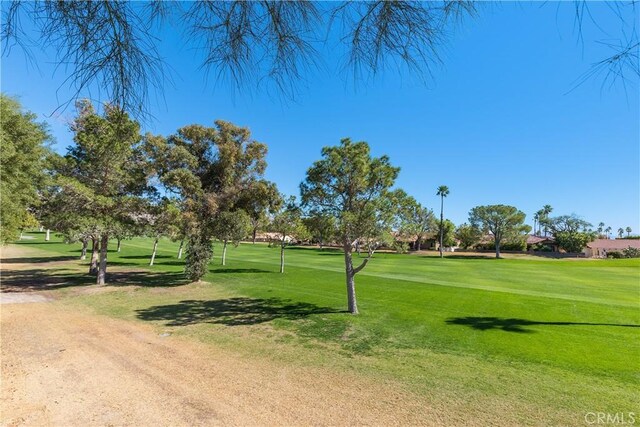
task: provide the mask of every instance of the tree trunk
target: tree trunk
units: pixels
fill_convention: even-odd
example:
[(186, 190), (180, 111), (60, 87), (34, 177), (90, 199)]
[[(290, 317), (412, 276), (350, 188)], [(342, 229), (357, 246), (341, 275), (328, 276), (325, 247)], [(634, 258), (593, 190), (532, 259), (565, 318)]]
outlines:
[(44, 228), (45, 227), (41, 226), (39, 228), (39, 232), (43, 232)]
[(355, 273), (353, 267), (351, 251), (351, 247), (350, 243), (345, 243), (343, 248), (344, 250), (345, 263), (346, 279), (347, 293), (348, 299), (348, 311), (352, 314), (358, 314), (356, 295), (355, 288)]
[(177, 258), (180, 259), (182, 258), (183, 251), (184, 239), (180, 241), (180, 244)]
[(119, 237), (117, 240), (117, 252), (120, 253), (121, 249), (121, 240)]
[(45, 241), (50, 241), (50, 229), (47, 229), (46, 232)]
[(97, 239), (98, 238), (92, 238), (92, 250), (91, 261), (89, 269), (89, 274), (97, 274), (98, 270), (99, 247), (99, 243)]
[[(361, 254), (360, 244), (359, 241), (356, 241), (355, 248), (356, 246), (356, 251), (359, 257)], [(351, 258), (351, 254), (350, 252), (350, 256)]]
[(284, 236), (281, 243), (280, 260), (280, 273), (284, 273), (284, 269), (285, 253), (284, 255), (285, 247), (285, 243)]
[(104, 233), (101, 238), (100, 247), (100, 259), (97, 278), (97, 285), (104, 285), (106, 282), (107, 255), (108, 241), (109, 237), (107, 233)]
[(19, 240), (22, 240), (23, 238), (23, 230), (20, 230), (20, 233)]
[(443, 234), (444, 230), (443, 225), (443, 200), (444, 196), (441, 196), (441, 208), (440, 229), (440, 237), (439, 248), (440, 256), (442, 259), (443, 255)]
[(153, 250), (149, 266), (153, 266), (157, 251), (158, 239), (157, 237), (154, 242)]
[(226, 256), (227, 242), (228, 244), (227, 240), (224, 240), (223, 244), (222, 259), (222, 265), (225, 266), (226, 264)]
[(320, 250), (323, 250), (324, 243), (322, 238), (319, 239), (319, 244)]
[(420, 251), (421, 249), (421, 240), (419, 237), (416, 241), (416, 245), (415, 247), (416, 251)]
[(496, 258), (500, 258), (500, 241), (496, 241), (495, 243), (496, 251)]
[(83, 239), (85, 240), (82, 240), (82, 247), (80, 260), (85, 260), (86, 258), (87, 246), (88, 242), (87, 239)]
[(256, 242), (257, 227), (253, 229), (252, 236), (252, 243), (255, 244)]

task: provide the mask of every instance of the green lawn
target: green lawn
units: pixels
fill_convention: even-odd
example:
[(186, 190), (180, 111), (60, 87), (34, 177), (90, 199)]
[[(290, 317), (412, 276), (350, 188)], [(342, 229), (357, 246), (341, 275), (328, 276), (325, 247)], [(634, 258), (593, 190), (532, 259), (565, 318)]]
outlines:
[[(377, 379), (398, 381), (434, 401), (445, 402), (479, 417), (499, 417), (501, 411), (523, 424), (584, 425), (585, 412), (640, 412), (640, 340), (640, 260), (560, 260), (542, 259), (440, 258), (411, 255), (377, 254), (356, 280), (360, 316), (347, 315), (342, 253), (306, 248), (287, 248), (285, 274), (278, 274), (279, 252), (264, 245), (243, 244), (228, 250), (226, 267), (219, 266), (219, 244), (205, 284), (186, 285), (180, 274), (184, 263), (176, 258), (178, 244), (162, 240), (155, 266), (147, 267), (152, 245), (148, 238), (123, 242), (122, 253), (109, 252), (111, 267), (147, 268), (150, 272), (116, 273), (117, 282), (141, 285), (94, 295), (77, 295), (72, 288), (91, 279), (71, 277), (60, 286), (61, 303), (82, 305), (102, 314), (155, 324), (161, 330), (228, 347), (258, 357), (267, 357), (291, 363), (313, 364), (357, 372)], [(43, 234), (32, 233), (33, 240), (24, 240), (18, 244), (47, 251), (55, 259), (79, 255), (79, 245), (43, 241)], [(51, 271), (51, 275), (71, 273)]]

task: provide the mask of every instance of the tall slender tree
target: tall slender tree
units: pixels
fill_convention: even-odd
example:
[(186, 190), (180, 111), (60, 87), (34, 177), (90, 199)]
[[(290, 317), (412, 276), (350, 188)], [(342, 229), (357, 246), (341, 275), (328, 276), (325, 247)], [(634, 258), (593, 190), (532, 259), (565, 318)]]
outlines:
[(625, 232), (626, 230), (627, 236), (628, 237), (630, 237), (630, 234), (632, 231), (631, 227), (626, 227)]
[(441, 196), (441, 205), (440, 226), (439, 247), (440, 257), (443, 258), (443, 246), (444, 224), (443, 208), (444, 198), (449, 195), (449, 191), (448, 186), (442, 185), (438, 187), (436, 195)]
[(358, 314), (355, 283), (355, 275), (364, 269), (374, 254), (370, 249), (368, 255), (359, 266), (354, 268), (352, 254), (355, 243), (359, 240), (376, 241), (375, 236), (390, 233), (390, 219), (397, 210), (390, 191), (399, 173), (399, 168), (391, 166), (388, 156), (371, 158), (369, 145), (365, 142), (353, 142), (348, 138), (344, 138), (338, 146), (322, 148), (322, 159), (317, 161), (308, 169), (306, 179), (301, 185), (302, 203), (311, 210), (335, 217), (337, 224), (337, 239), (342, 246), (344, 254), (348, 303), (348, 311), (353, 314)]
[(301, 240), (305, 239), (308, 234), (301, 217), (302, 213), (301, 207), (297, 204), (294, 195), (288, 198), (281, 196), (285, 201), (280, 210), (274, 216), (269, 228), (278, 235), (278, 245), (280, 248), (280, 273), (284, 273), (285, 263), (285, 249), (287, 245), (291, 243), (291, 239), (297, 239)]

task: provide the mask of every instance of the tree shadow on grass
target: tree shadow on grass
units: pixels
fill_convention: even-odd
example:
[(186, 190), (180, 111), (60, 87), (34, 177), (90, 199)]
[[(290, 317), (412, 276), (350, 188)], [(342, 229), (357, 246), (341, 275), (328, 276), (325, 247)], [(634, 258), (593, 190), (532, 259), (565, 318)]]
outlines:
[(459, 325), (471, 327), (473, 329), (484, 331), (498, 329), (509, 332), (522, 333), (534, 333), (534, 330), (525, 328), (525, 326), (545, 325), (554, 326), (601, 326), (624, 327), (639, 328), (640, 325), (626, 324), (593, 323), (583, 322), (552, 322), (538, 321), (516, 318), (480, 317), (459, 317), (446, 320), (446, 323), (450, 325)]
[[(63, 268), (57, 269), (45, 269), (36, 268), (23, 270), (3, 270), (0, 291), (4, 293), (54, 290), (63, 288), (94, 285), (97, 277)], [(189, 282), (182, 273), (161, 273), (142, 271), (107, 271), (106, 286), (130, 286), (153, 287), (171, 287), (183, 285)]]
[(342, 313), (342, 311), (309, 303), (289, 301), (278, 298), (270, 298), (266, 299), (258, 298), (237, 297), (217, 300), (185, 300), (175, 304), (149, 307), (149, 308), (137, 310), (137, 318), (148, 321), (167, 321), (166, 326), (180, 326), (203, 323), (218, 324), (229, 326), (252, 325), (268, 322), (278, 319), (286, 319), (293, 320), (305, 318), (312, 315), (319, 314)]

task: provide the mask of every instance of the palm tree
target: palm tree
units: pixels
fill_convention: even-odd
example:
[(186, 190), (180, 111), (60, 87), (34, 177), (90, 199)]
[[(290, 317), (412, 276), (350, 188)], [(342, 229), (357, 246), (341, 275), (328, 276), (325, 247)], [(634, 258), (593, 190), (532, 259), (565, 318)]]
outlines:
[(624, 233), (624, 229), (623, 228), (619, 228), (618, 231), (618, 238), (622, 238)]
[(440, 242), (439, 249), (441, 259), (443, 256), (443, 230), (444, 232), (443, 223), (443, 202), (444, 198), (448, 196), (449, 190), (447, 186), (442, 185), (438, 187), (437, 195), (441, 197), (441, 207), (440, 230)]
[(602, 237), (602, 235), (605, 225), (603, 222), (600, 222), (598, 225), (597, 232), (598, 230), (599, 237)]
[(538, 211), (534, 214), (533, 218), (534, 220), (533, 235), (537, 235), (537, 231), (536, 233), (538, 221), (540, 220), (540, 212), (542, 211)]
[(546, 235), (547, 237), (548, 229), (546, 222), (547, 218), (548, 220), (549, 215), (553, 210), (553, 209), (550, 205), (546, 204), (548, 205), (544, 205), (542, 211), (543, 211), (543, 215), (541, 219), (543, 219), (545, 223), (544, 228), (545, 237)]
[(630, 237), (630, 234), (632, 231), (631, 227), (627, 226), (625, 231), (627, 232), (627, 237)]
[(605, 232), (607, 237), (605, 238), (609, 239), (611, 237), (609, 237), (612, 230), (612, 229), (610, 226), (608, 227), (604, 230)]

